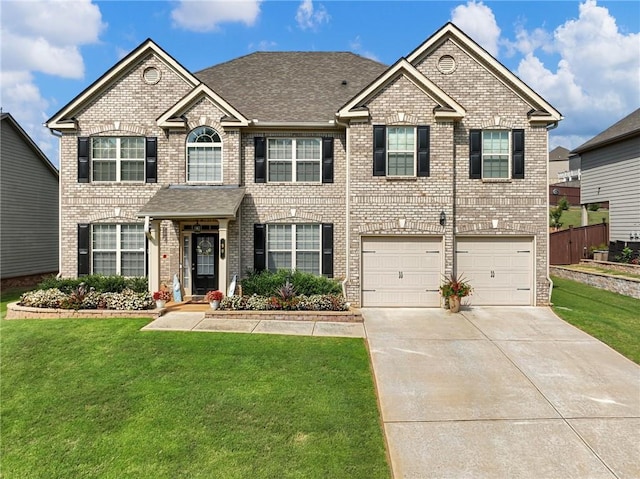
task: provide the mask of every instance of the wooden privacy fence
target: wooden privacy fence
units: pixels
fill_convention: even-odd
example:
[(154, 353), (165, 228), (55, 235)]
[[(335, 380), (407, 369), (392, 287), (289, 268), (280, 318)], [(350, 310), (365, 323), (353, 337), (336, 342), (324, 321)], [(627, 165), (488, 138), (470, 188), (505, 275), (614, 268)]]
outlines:
[(578, 263), (582, 259), (588, 258), (590, 248), (604, 244), (607, 245), (609, 241), (609, 225), (604, 222), (599, 224), (574, 228), (570, 227), (569, 229), (550, 233), (549, 238), (549, 252), (550, 256), (549, 260), (551, 265), (561, 265)]

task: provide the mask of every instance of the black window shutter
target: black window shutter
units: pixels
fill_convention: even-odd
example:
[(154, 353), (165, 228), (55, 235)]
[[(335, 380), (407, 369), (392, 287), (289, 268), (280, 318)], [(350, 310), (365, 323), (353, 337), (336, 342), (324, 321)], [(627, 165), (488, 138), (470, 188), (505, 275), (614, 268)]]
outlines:
[(417, 126), (417, 161), (418, 165), (417, 170), (417, 176), (422, 177), (428, 177), (430, 174), (430, 126)]
[(266, 224), (254, 224), (254, 271), (261, 271), (266, 269)]
[(90, 224), (77, 224), (78, 238), (78, 277), (85, 276), (90, 274), (90, 253), (89, 249), (90, 243)]
[(333, 224), (327, 223), (322, 225), (322, 274), (327, 277), (332, 278), (333, 276)]
[(266, 139), (263, 137), (254, 137), (254, 149), (255, 171), (255, 183), (266, 183)]
[(470, 163), (469, 170), (469, 178), (474, 179), (482, 179), (482, 130), (470, 130), (469, 135), (469, 159)]
[(524, 129), (514, 129), (512, 132), (512, 179), (525, 179), (524, 140)]
[(373, 176), (386, 176), (386, 126), (382, 125), (374, 125), (373, 130)]
[(78, 183), (89, 183), (90, 173), (90, 165), (89, 142), (90, 139), (87, 137), (78, 137)]
[(327, 137), (322, 139), (322, 183), (333, 183), (334, 179), (334, 137)]
[(157, 137), (146, 137), (146, 145), (145, 152), (146, 150), (145, 163), (145, 179), (146, 183), (157, 183)]

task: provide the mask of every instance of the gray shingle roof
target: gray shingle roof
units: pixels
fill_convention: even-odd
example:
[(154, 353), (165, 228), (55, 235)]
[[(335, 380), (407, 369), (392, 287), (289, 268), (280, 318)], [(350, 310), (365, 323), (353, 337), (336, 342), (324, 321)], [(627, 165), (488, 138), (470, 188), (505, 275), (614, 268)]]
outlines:
[(559, 146), (549, 152), (549, 160), (550, 162), (555, 161), (565, 161), (569, 159), (569, 157), (570, 151), (562, 146)]
[(578, 154), (610, 143), (616, 140), (640, 133), (640, 107), (633, 112), (594, 137), (577, 148), (571, 152)]
[(248, 119), (269, 122), (321, 122), (333, 120), (338, 109), (386, 70), (387, 65), (347, 52), (257, 52), (196, 72), (195, 76), (230, 103)]
[(149, 216), (158, 219), (201, 218), (234, 218), (238, 208), (244, 196), (245, 191), (244, 187), (217, 186), (178, 185), (170, 185), (159, 190), (141, 209), (138, 213), (139, 217)]

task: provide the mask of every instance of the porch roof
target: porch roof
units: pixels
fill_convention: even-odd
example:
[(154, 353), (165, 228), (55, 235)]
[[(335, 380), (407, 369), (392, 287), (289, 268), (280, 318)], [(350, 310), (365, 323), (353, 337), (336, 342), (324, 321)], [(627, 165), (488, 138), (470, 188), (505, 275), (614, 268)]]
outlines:
[(171, 185), (161, 188), (138, 212), (139, 217), (150, 217), (156, 219), (187, 219), (210, 218), (235, 218), (237, 211), (245, 193), (245, 187), (227, 186), (195, 185)]

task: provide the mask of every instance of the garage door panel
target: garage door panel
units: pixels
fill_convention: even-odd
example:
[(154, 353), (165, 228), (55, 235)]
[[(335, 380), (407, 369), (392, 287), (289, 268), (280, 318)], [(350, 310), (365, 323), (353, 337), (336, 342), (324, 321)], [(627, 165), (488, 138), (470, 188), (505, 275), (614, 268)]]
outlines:
[(463, 274), (471, 284), (474, 291), (469, 303), (477, 305), (530, 305), (532, 301), (533, 264), (532, 259), (532, 240), (527, 238), (458, 238), (456, 245), (456, 267), (458, 272)]
[(378, 306), (403, 306), (412, 307), (439, 306), (440, 300), (438, 291), (441, 267), (441, 238), (388, 236), (390, 237), (362, 237), (362, 305), (371, 307)]

